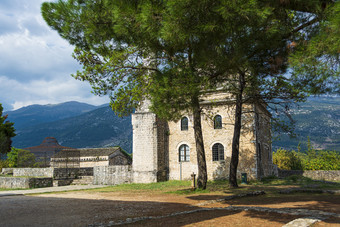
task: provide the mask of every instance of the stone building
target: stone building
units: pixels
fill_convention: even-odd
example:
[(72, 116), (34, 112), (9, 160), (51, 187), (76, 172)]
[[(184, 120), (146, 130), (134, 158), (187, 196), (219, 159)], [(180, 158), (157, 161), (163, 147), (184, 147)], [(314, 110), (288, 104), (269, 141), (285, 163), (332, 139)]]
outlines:
[[(161, 120), (153, 113), (149, 109), (150, 104), (147, 100), (142, 103), (140, 108), (132, 115), (133, 137), (133, 178), (135, 183), (143, 183), (170, 180), (189, 179), (191, 174), (198, 172), (195, 140), (193, 126), (193, 116), (190, 114), (185, 114), (178, 122), (166, 122)], [(234, 115), (235, 107), (226, 93), (215, 93), (202, 97), (201, 105), (203, 108), (201, 118), (208, 177), (208, 180), (228, 178), (231, 155), (231, 150), (234, 125)], [(249, 179), (258, 179), (264, 176), (272, 175), (273, 170), (271, 144), (270, 115), (265, 106), (258, 104), (244, 104), (242, 120), (242, 128), (240, 142), (240, 156), (238, 168), (238, 174), (243, 173), (247, 173)]]
[(50, 165), (50, 160), (53, 155), (57, 153), (63, 149), (72, 149), (71, 147), (61, 146), (58, 142), (56, 138), (52, 137), (46, 137), (42, 142), (40, 145), (31, 147), (23, 148), (23, 150), (25, 150), (29, 151), (34, 154), (36, 158), (36, 162), (40, 162), (41, 166), (45, 166), (45, 167)]
[(51, 167), (60, 168), (80, 168), (100, 166), (123, 165), (131, 165), (132, 161), (131, 156), (124, 151), (119, 147), (112, 147), (108, 148), (91, 148), (69, 149), (64, 149), (54, 155), (51, 159)]

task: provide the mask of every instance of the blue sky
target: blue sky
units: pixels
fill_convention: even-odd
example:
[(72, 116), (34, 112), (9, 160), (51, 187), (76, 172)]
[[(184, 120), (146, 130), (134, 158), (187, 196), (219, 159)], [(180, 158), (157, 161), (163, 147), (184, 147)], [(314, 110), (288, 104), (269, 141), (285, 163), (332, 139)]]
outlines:
[(75, 101), (84, 102), (95, 105), (100, 105), (109, 101), (108, 97), (100, 97), (96, 96), (91, 93), (91, 88), (88, 83), (75, 80), (71, 75), (81, 68), (71, 56), (73, 49), (68, 43), (59, 36), (57, 32), (50, 29), (43, 19), (40, 13), (40, 8), (41, 4), (45, 0), (0, 0), (0, 102), (7, 111), (20, 108), (32, 104), (54, 104), (69, 101)]

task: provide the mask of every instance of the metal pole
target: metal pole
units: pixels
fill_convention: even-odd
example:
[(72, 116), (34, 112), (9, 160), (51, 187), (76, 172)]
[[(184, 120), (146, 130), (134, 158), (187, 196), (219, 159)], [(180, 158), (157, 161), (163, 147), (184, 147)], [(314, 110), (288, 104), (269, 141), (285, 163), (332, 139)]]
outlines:
[(180, 179), (182, 182), (182, 161), (180, 161)]

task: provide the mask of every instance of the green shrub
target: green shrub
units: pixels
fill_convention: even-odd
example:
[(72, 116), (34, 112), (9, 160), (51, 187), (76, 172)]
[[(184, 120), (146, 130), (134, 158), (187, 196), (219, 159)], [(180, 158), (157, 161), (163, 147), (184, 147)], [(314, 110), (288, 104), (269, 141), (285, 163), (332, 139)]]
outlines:
[(6, 160), (0, 160), (0, 173), (2, 170), (2, 168), (6, 168), (10, 166), (8, 166), (8, 161)]
[(288, 151), (281, 148), (280, 149), (273, 153), (273, 163), (279, 167), (280, 169), (287, 170), (301, 170), (302, 168), (302, 163), (300, 158), (297, 152), (293, 151)]
[(8, 157), (7, 162), (8, 160), (8, 166), (12, 168), (13, 167), (33, 167), (35, 163), (35, 155), (32, 153), (28, 151), (19, 149), (12, 147), (12, 148), (11, 152), (8, 153)]
[(303, 160), (302, 161), (304, 170), (340, 170), (340, 154), (334, 151), (319, 151), (315, 153), (317, 154), (309, 155), (310, 154), (305, 155)]

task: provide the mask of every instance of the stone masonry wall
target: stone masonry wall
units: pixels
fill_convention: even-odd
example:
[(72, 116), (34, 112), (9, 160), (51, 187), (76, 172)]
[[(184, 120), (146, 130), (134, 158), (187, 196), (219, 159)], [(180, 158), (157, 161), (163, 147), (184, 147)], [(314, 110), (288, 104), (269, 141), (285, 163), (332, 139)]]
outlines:
[(272, 151), (271, 146), (271, 125), (269, 113), (267, 111), (262, 105), (256, 105), (255, 108), (255, 120), (256, 148), (257, 170), (257, 178), (259, 179), (263, 177), (273, 175)]
[(156, 120), (157, 128), (157, 160), (158, 164), (157, 169), (157, 182), (164, 181), (168, 180), (169, 166), (169, 155), (168, 157), (169, 151), (169, 131), (168, 124), (167, 122), (157, 118)]
[(0, 188), (32, 188), (49, 187), (53, 186), (53, 179), (51, 178), (32, 178), (26, 177), (28, 178), (18, 177), (0, 177)]
[(93, 184), (98, 185), (114, 185), (127, 183), (131, 183), (132, 181), (132, 169), (131, 165), (118, 165), (116, 166), (98, 166), (94, 167), (94, 171), (93, 178), (94, 176), (93, 183)]
[[(234, 126), (233, 127), (234, 117), (234, 106), (223, 103), (224, 104), (212, 105), (205, 105), (203, 111), (201, 118), (205, 153), (206, 157), (207, 171), (209, 180), (220, 179), (226, 179), (229, 175), (229, 170), (232, 148), (232, 142)], [(180, 120), (176, 122), (169, 122), (169, 130), (170, 134), (169, 139), (169, 179), (190, 179), (193, 172), (198, 174), (196, 149), (193, 126), (193, 119), (192, 115), (185, 115), (188, 119), (188, 131), (181, 131)], [(239, 176), (242, 173), (247, 173), (249, 179), (253, 179), (256, 178), (256, 153), (254, 129), (254, 120), (253, 113), (249, 113), (249, 109), (252, 110), (252, 106), (248, 106), (244, 105), (244, 111), (248, 113), (244, 114), (242, 118), (243, 129), (241, 133), (240, 144), (240, 159), (238, 169)], [(220, 161), (213, 161), (212, 156), (212, 146), (217, 143), (223, 144), (224, 150), (224, 160)], [(190, 161), (179, 163), (179, 147), (183, 144), (188, 145), (190, 150)], [(222, 118), (222, 129), (214, 129), (213, 120), (216, 115), (220, 115)]]
[(80, 176), (93, 176), (93, 167), (89, 167), (85, 168), (54, 168), (53, 178), (58, 180), (61, 179), (75, 179), (79, 177)]
[(20, 176), (37, 177), (53, 177), (53, 169), (55, 168), (13, 168), (13, 176)]
[(298, 175), (310, 178), (314, 180), (318, 180), (335, 181), (340, 181), (340, 170), (329, 171), (323, 170), (309, 170), (305, 171), (301, 170), (283, 170), (279, 169), (278, 172), (278, 177), (283, 178), (293, 175)]
[(148, 112), (137, 112), (132, 115), (133, 137), (133, 167), (134, 183), (147, 183), (156, 182), (157, 180), (158, 165), (157, 160), (158, 160), (157, 153), (157, 130), (156, 115), (152, 113)]

